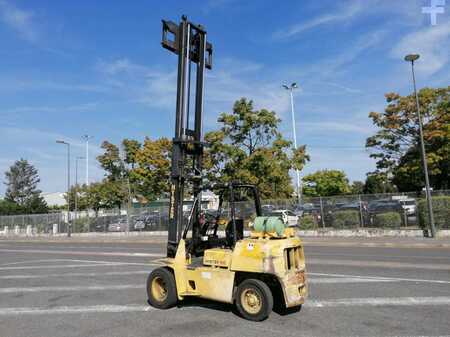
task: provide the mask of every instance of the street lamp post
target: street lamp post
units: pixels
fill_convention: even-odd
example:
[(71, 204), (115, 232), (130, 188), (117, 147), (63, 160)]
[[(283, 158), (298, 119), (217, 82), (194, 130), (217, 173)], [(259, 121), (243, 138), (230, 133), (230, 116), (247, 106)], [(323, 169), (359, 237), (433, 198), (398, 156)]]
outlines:
[(90, 136), (86, 134), (81, 137), (85, 140), (86, 144), (86, 156), (85, 154), (86, 162), (86, 186), (90, 185), (89, 184), (89, 139), (93, 138), (93, 136)]
[(67, 147), (67, 220), (68, 224), (67, 235), (69, 237), (71, 236), (70, 207), (70, 143), (61, 140), (57, 140), (56, 143), (66, 145)]
[(78, 160), (86, 159), (83, 157), (78, 156), (76, 157), (75, 174), (75, 197), (74, 195), (75, 201), (74, 199), (75, 207), (75, 213), (74, 218), (75, 222), (77, 221), (78, 213)]
[(436, 235), (436, 231), (432, 206), (432, 199), (430, 189), (428, 170), (427, 164), (427, 160), (424, 143), (423, 130), (423, 124), (422, 117), (420, 111), (419, 97), (417, 92), (414, 68), (414, 62), (419, 59), (420, 55), (416, 54), (410, 54), (404, 57), (406, 62), (411, 62), (412, 75), (416, 104), (418, 119), (420, 140), (421, 152), (423, 167), (425, 178), (426, 195), (428, 210), (428, 214), (431, 230), (431, 236), (434, 238)]
[[(296, 127), (295, 120), (294, 103), (293, 94), (293, 90), (299, 87), (298, 86), (295, 82), (289, 86), (284, 84), (282, 85), (284, 89), (288, 90), (290, 94), (291, 107), (291, 111), (292, 123), (293, 131), (294, 147), (296, 151), (297, 149)], [(298, 203), (300, 204), (302, 200), (302, 185), (300, 181), (300, 173), (298, 169), (296, 169), (296, 184), (297, 190), (296, 188)]]

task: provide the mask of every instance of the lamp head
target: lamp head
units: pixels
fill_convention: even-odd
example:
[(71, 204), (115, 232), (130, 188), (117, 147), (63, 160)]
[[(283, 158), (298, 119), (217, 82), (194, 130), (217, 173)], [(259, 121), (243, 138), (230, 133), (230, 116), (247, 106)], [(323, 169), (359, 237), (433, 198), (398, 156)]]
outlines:
[(420, 55), (418, 54), (409, 54), (405, 56), (404, 60), (409, 62), (413, 62), (417, 60), (418, 58), (419, 60)]

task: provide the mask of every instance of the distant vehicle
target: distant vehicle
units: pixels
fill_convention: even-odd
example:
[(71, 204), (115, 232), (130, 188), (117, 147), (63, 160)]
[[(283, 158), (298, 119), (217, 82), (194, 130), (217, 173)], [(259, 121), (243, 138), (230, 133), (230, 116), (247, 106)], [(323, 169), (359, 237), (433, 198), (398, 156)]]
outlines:
[(107, 215), (105, 216), (99, 216), (92, 219), (89, 226), (91, 232), (104, 232), (108, 231), (108, 225), (109, 223), (113, 223), (118, 221), (120, 217), (116, 215)]
[(295, 206), (292, 210), (293, 213), (299, 217), (302, 217), (304, 212), (303, 208), (301, 207), (303, 206), (297, 205), (299, 206)]
[(312, 203), (306, 203), (301, 206), (301, 207), (303, 211), (302, 215), (314, 215), (319, 214), (320, 216), (321, 210), (320, 205), (316, 205)]
[(367, 211), (368, 207), (368, 206), (367, 202), (363, 201), (354, 201), (356, 202), (347, 203), (340, 205), (338, 209), (341, 210), (346, 210)]
[(417, 206), (416, 204), (416, 200), (412, 198), (402, 198), (404, 199), (399, 199), (398, 201), (402, 207), (404, 211), (407, 215), (415, 215), (416, 213)]
[(127, 229), (127, 219), (122, 218), (115, 222), (108, 225), (108, 231), (111, 232), (125, 232)]
[(261, 206), (262, 212), (264, 214), (269, 213), (276, 209), (275, 206), (268, 204), (264, 205)]
[(397, 200), (378, 200), (370, 203), (369, 202), (368, 210), (370, 214), (375, 214), (389, 212), (399, 212), (403, 213), (403, 208), (399, 201)]
[(134, 219), (133, 220), (133, 230), (138, 230), (136, 231), (144, 230), (145, 228), (145, 219), (142, 217), (138, 217)]
[(276, 216), (280, 217), (283, 221), (283, 222), (289, 226), (294, 226), (298, 225), (298, 222), (299, 218), (296, 214), (289, 210), (275, 210), (268, 214), (270, 216)]

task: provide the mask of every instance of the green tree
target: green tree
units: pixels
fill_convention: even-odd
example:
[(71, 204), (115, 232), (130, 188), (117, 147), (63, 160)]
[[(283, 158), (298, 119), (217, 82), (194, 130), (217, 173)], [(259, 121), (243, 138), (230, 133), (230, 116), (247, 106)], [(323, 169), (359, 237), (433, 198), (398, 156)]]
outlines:
[(141, 143), (136, 140), (128, 139), (124, 139), (122, 142), (123, 149), (125, 154), (124, 157), (124, 162), (129, 165), (130, 165), (132, 170), (134, 168), (137, 162), (137, 161), (136, 157), (138, 152), (140, 151), (142, 146)]
[(127, 201), (128, 195), (128, 191), (125, 182), (117, 180), (113, 181), (104, 180), (100, 186), (101, 203), (104, 208), (108, 209), (115, 208), (120, 208)]
[(172, 147), (172, 143), (166, 138), (162, 138), (155, 140), (151, 140), (150, 138), (146, 138), (142, 146), (138, 148), (134, 155), (134, 168), (131, 169), (129, 175), (131, 183), (135, 192), (147, 200), (153, 200), (160, 197), (169, 192), (170, 168), (171, 163), (170, 159)]
[(23, 208), (21, 207), (16, 203), (6, 200), (0, 199), (0, 215), (11, 215), (24, 213)]
[[(77, 209), (80, 210), (85, 210), (89, 208), (87, 192), (88, 188), (84, 185), (73, 185), (70, 189), (69, 194), (70, 210), (75, 210), (75, 200), (77, 200)], [(67, 192), (64, 196), (64, 197), (67, 203)]]
[(266, 109), (254, 110), (252, 101), (242, 98), (235, 102), (232, 113), (222, 113), (217, 120), (222, 126), (220, 130), (207, 133), (204, 140), (211, 145), (207, 148), (204, 164), (208, 180), (213, 183), (226, 183), (232, 181), (241, 181), (257, 185), (263, 198), (290, 198), (293, 192), (289, 170), (295, 168), (302, 169), (305, 163), (310, 158), (306, 155), (305, 146), (300, 146), (297, 150), (293, 149), (291, 142), (284, 139), (278, 129), (280, 121), (275, 112)]
[(94, 183), (91, 183), (86, 189), (86, 201), (89, 206), (89, 208), (94, 209), (95, 213), (96, 218), (98, 216), (98, 212), (103, 206), (104, 208), (104, 203), (103, 187), (102, 189), (103, 182), (98, 182)]
[(40, 181), (37, 169), (26, 160), (21, 158), (20, 160), (16, 161), (5, 174), (7, 189), (5, 195), (5, 200), (18, 205), (24, 213), (45, 213), (48, 209), (46, 202), (41, 195), (41, 191), (36, 187)]
[[(368, 138), (365, 146), (373, 151), (371, 157), (377, 160), (377, 173), (384, 173), (391, 172), (393, 176), (393, 183), (402, 191), (421, 190), (424, 184), (423, 172), (421, 163), (418, 122), (415, 99), (414, 95), (402, 96), (396, 93), (390, 93), (385, 95), (387, 103), (384, 113), (372, 112), (368, 115), (379, 129), (376, 134)], [(419, 98), (424, 127), (423, 126), (425, 145), (431, 185), (435, 189), (445, 189), (450, 188), (450, 86), (445, 88), (424, 88), (419, 91)]]
[(320, 170), (316, 172), (308, 175), (303, 178), (303, 191), (306, 196), (310, 196), (314, 197), (319, 196), (329, 196), (345, 194), (349, 193), (350, 191), (349, 181), (346, 175), (343, 171), (335, 170)]
[(355, 181), (351, 184), (350, 189), (350, 193), (354, 195), (364, 194), (364, 189), (365, 183), (361, 181)]
[(397, 189), (388, 178), (386, 174), (382, 173), (372, 173), (368, 174), (364, 185), (364, 194), (375, 194), (388, 193), (392, 193), (397, 191)]
[(124, 162), (120, 156), (119, 148), (115, 145), (105, 140), (100, 147), (104, 150), (104, 154), (98, 156), (97, 158), (102, 168), (106, 171), (106, 175), (107, 179), (114, 181), (115, 180), (120, 180), (123, 176), (125, 172)]

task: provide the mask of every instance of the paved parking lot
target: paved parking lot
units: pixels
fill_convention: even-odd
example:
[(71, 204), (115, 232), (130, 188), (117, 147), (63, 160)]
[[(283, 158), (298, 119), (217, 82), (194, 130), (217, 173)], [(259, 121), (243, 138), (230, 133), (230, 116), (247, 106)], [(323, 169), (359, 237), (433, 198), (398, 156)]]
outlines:
[(437, 336), (450, 335), (450, 248), (408, 248), (352, 247), (315, 244), (306, 246), (306, 251), (310, 284), (310, 297), (300, 312), (283, 316), (274, 312), (268, 320), (258, 323), (248, 322), (236, 316), (231, 306), (207, 301), (190, 300), (176, 308), (165, 311), (155, 310), (146, 304), (145, 280), (150, 270), (156, 266), (155, 260), (164, 255), (165, 245), (160, 243), (129, 243), (21, 242), (0, 241), (0, 337), (24, 336), (105, 336), (109, 337), (142, 336), (373, 336)]

